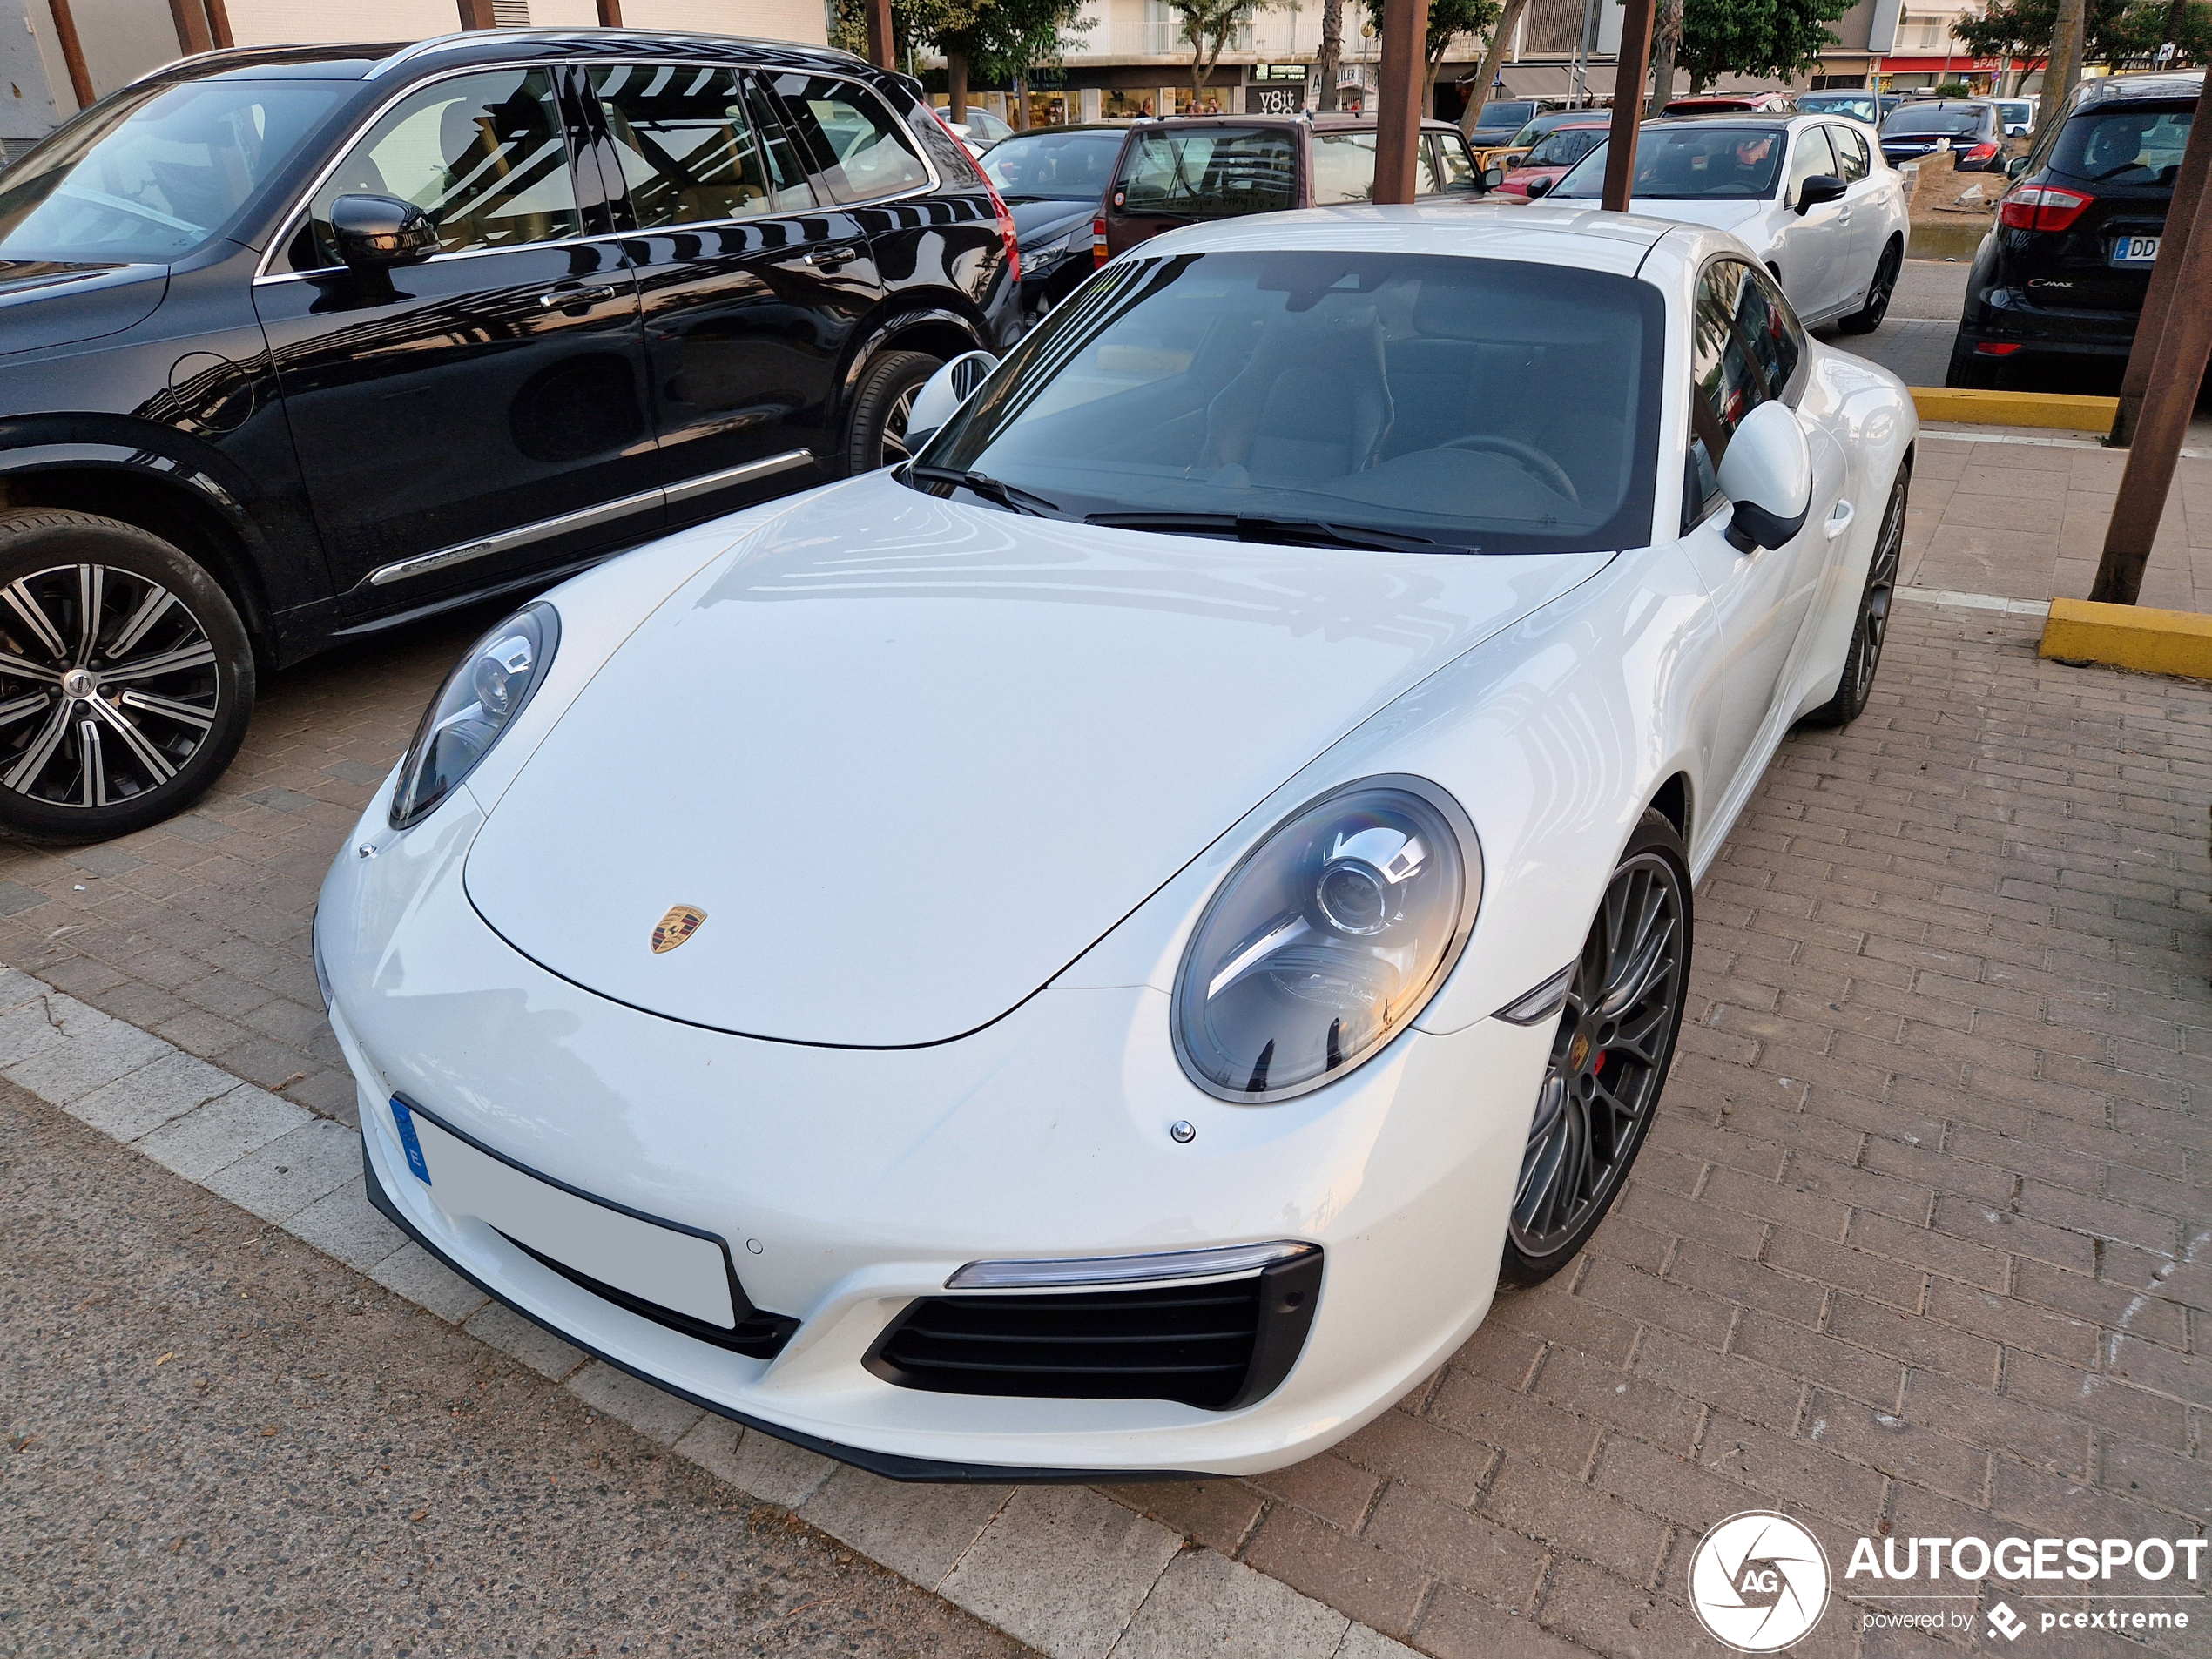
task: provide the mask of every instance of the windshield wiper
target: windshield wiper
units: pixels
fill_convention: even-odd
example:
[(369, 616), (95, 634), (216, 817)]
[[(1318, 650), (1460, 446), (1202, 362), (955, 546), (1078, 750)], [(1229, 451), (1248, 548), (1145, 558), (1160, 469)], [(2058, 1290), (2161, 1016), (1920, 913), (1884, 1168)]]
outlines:
[(952, 484), (964, 489), (1011, 511), (1031, 516), (1057, 516), (1062, 511), (1056, 502), (977, 471), (916, 463), (907, 466), (907, 477), (927, 482)]
[(1458, 553), (1480, 552), (1479, 548), (1439, 544), (1431, 538), (1390, 530), (1312, 521), (1225, 514), (1160, 512), (1108, 512), (1086, 515), (1085, 523), (1108, 527), (1194, 536), (1227, 536), (1250, 543)]

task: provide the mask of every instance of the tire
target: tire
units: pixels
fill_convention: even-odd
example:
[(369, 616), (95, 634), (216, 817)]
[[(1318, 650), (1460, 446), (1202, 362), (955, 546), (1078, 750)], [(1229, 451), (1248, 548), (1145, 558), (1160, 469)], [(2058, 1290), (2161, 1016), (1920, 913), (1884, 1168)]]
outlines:
[(914, 396), (942, 364), (936, 357), (917, 351), (890, 351), (877, 357), (864, 372), (854, 397), (846, 448), (846, 475), (857, 475), (909, 459), (903, 438)]
[(1974, 342), (1963, 330), (1955, 337), (1946, 379), (1946, 387), (1955, 389), (1998, 389), (2000, 369), (1995, 361), (1979, 357), (1973, 350)]
[(54, 509), (0, 514), (0, 830), (41, 841), (80, 842), (109, 839), (167, 819), (198, 799), (227, 767), (246, 733), (256, 691), (253, 651), (239, 613), (211, 574), (170, 543), (139, 528), (93, 515)]
[(1844, 334), (1861, 334), (1871, 333), (1881, 325), (1892, 300), (1903, 261), (1903, 243), (1893, 238), (1883, 252), (1861, 311), (1838, 319), (1836, 326)]
[(1909, 491), (1909, 472), (1900, 469), (1889, 495), (1858, 610), (1854, 618), (1851, 645), (1835, 691), (1829, 701), (1804, 717), (1804, 725), (1836, 729), (1847, 726), (1865, 711), (1880, 659), (1898, 570)]
[[(1499, 1280), (1507, 1287), (1529, 1287), (1551, 1277), (1574, 1258), (1608, 1211), (1650, 1128), (1665, 1082), (1687, 999), (1693, 927), (1692, 899), (1685, 846), (1672, 824), (1657, 812), (1646, 811), (1621, 856), (1583, 948), (1539, 1094), (1504, 1245)], [(1598, 1081), (1609, 1066), (1612, 1080)]]

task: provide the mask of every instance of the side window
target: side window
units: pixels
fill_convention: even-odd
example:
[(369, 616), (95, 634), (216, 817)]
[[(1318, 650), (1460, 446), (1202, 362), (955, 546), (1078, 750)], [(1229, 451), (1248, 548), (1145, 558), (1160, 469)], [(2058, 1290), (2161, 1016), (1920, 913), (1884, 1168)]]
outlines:
[(1700, 281), (1693, 320), (1691, 431), (1685, 469), (1683, 523), (1684, 533), (1703, 518), (1718, 491), (1717, 472), (1728, 442), (1746, 415), (1761, 403), (1783, 395), (1804, 355), (1803, 337), (1780, 293), (1766, 274), (1736, 260), (1720, 260), (1708, 266)]
[(1784, 200), (1787, 203), (1796, 203), (1805, 179), (1820, 174), (1841, 176), (1824, 127), (1811, 126), (1800, 131), (1796, 136)]
[(1841, 171), (1839, 175), (1847, 185), (1860, 182), (1871, 174), (1871, 158), (1869, 146), (1864, 133), (1838, 126), (1825, 129), (1834, 148)]
[(639, 230), (807, 209), (814, 199), (787, 154), (765, 147), (736, 71), (717, 66), (625, 64), (590, 69), (590, 84), (618, 158)]
[(1765, 271), (1747, 266), (1747, 276), (1736, 315), (1736, 332), (1746, 353), (1757, 366), (1764, 383), (1761, 400), (1782, 396), (1794, 376), (1804, 353), (1804, 335), (1780, 289)]
[(549, 71), (517, 68), (480, 72), (435, 82), (401, 101), (359, 140), (314, 196), (310, 210), (311, 266), (340, 263), (327, 222), (332, 203), (343, 193), (372, 193), (399, 197), (421, 206), (437, 226), (441, 253), (511, 247), (577, 237), (583, 230), (563, 131)]
[(829, 199), (842, 202), (864, 201), (927, 187), (930, 177), (910, 138), (879, 98), (860, 84), (826, 77), (786, 74), (775, 77), (771, 84), (792, 125), (803, 152), (811, 152), (816, 182)]
[[(1369, 202), (1373, 197), (1378, 136), (1372, 132), (1315, 134), (1312, 148), (1314, 206)], [(1415, 145), (1415, 194), (1432, 195), (1440, 192), (1427, 135), (1420, 134)]]
[(1453, 132), (1432, 134), (1441, 154), (1440, 183), (1444, 191), (1474, 191), (1479, 184), (1474, 158), (1463, 134)]

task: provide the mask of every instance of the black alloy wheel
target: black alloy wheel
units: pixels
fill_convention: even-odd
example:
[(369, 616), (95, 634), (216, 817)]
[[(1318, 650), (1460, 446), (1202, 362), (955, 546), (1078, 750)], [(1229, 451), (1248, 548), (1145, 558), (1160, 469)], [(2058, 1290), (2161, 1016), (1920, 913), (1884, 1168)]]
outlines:
[(1900, 273), (1903, 257), (1903, 244), (1894, 239), (1884, 250), (1861, 311), (1838, 319), (1837, 327), (1844, 334), (1863, 334), (1877, 330), (1885, 319)]
[(865, 370), (854, 398), (847, 442), (846, 464), (848, 475), (856, 475), (911, 459), (905, 435), (916, 395), (942, 365), (939, 358), (920, 352), (892, 351), (882, 354)]
[(1658, 813), (1647, 811), (1609, 880), (1575, 969), (1534, 1113), (1505, 1243), (1500, 1280), (1508, 1286), (1529, 1286), (1554, 1275), (1579, 1252), (1611, 1205), (1651, 1125), (1664, 1084), (1685, 1004), (1691, 948), (1692, 904), (1685, 850), (1673, 826)]
[(32, 839), (74, 841), (102, 840), (160, 820), (187, 806), (222, 773), (243, 738), (255, 692), (252, 651), (234, 607), (207, 572), (166, 542), (119, 521), (55, 509), (0, 515), (0, 827)]
[(1898, 574), (1909, 494), (1909, 473), (1900, 469), (1890, 492), (1858, 610), (1854, 618), (1851, 645), (1834, 694), (1829, 701), (1804, 717), (1807, 725), (1841, 728), (1857, 718), (1865, 709), (1883, 651)]

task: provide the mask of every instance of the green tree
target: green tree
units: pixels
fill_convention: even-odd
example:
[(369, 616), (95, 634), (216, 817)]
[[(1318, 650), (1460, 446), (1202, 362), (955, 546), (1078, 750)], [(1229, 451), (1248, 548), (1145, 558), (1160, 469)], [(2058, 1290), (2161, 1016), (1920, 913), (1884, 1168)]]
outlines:
[[(946, 55), (951, 120), (964, 120), (971, 76), (990, 85), (1008, 84), (1026, 97), (1026, 81), (1036, 68), (1059, 57), (1063, 33), (1080, 33), (1094, 25), (1080, 17), (1082, 0), (893, 0), (895, 55), (901, 63), (914, 51), (930, 47)], [(840, 0), (830, 44), (865, 57), (867, 50), (866, 0)]]
[(1506, 0), (1503, 11), (1490, 29), (1485, 53), (1475, 76), (1468, 102), (1459, 120), (1462, 132), (1471, 136), (1480, 125), (1482, 110), (1490, 98), (1505, 49), (1511, 44), (1528, 0)]
[[(2212, 3), (2189, 0), (2176, 7), (2161, 0), (2087, 0), (2085, 9), (2085, 61), (2111, 64), (2151, 59), (2160, 45), (2170, 41), (2177, 47), (2176, 63), (2203, 63), (2212, 58)], [(1952, 30), (1965, 49), (1977, 56), (2040, 58), (2049, 51), (2057, 10), (2056, 0), (1998, 0), (1980, 14), (1961, 17)]]
[(1182, 40), (1192, 49), (1192, 83), (1194, 100), (1202, 100), (1221, 54), (1238, 33), (1251, 24), (1260, 10), (1271, 9), (1276, 0), (1166, 0), (1169, 10), (1175, 16)]
[(1689, 75), (1693, 92), (1710, 85), (1727, 74), (1789, 80), (1811, 68), (1824, 48), (1838, 44), (1838, 38), (1827, 26), (1849, 10), (1849, 0), (1684, 0), (1681, 45), (1676, 64)]
[[(1430, 0), (1424, 51), (1425, 71), (1420, 108), (1425, 115), (1432, 110), (1434, 81), (1454, 37), (1493, 29), (1500, 21), (1501, 9), (1496, 0)], [(1367, 10), (1379, 38), (1384, 28), (1384, 0), (1367, 0)]]

